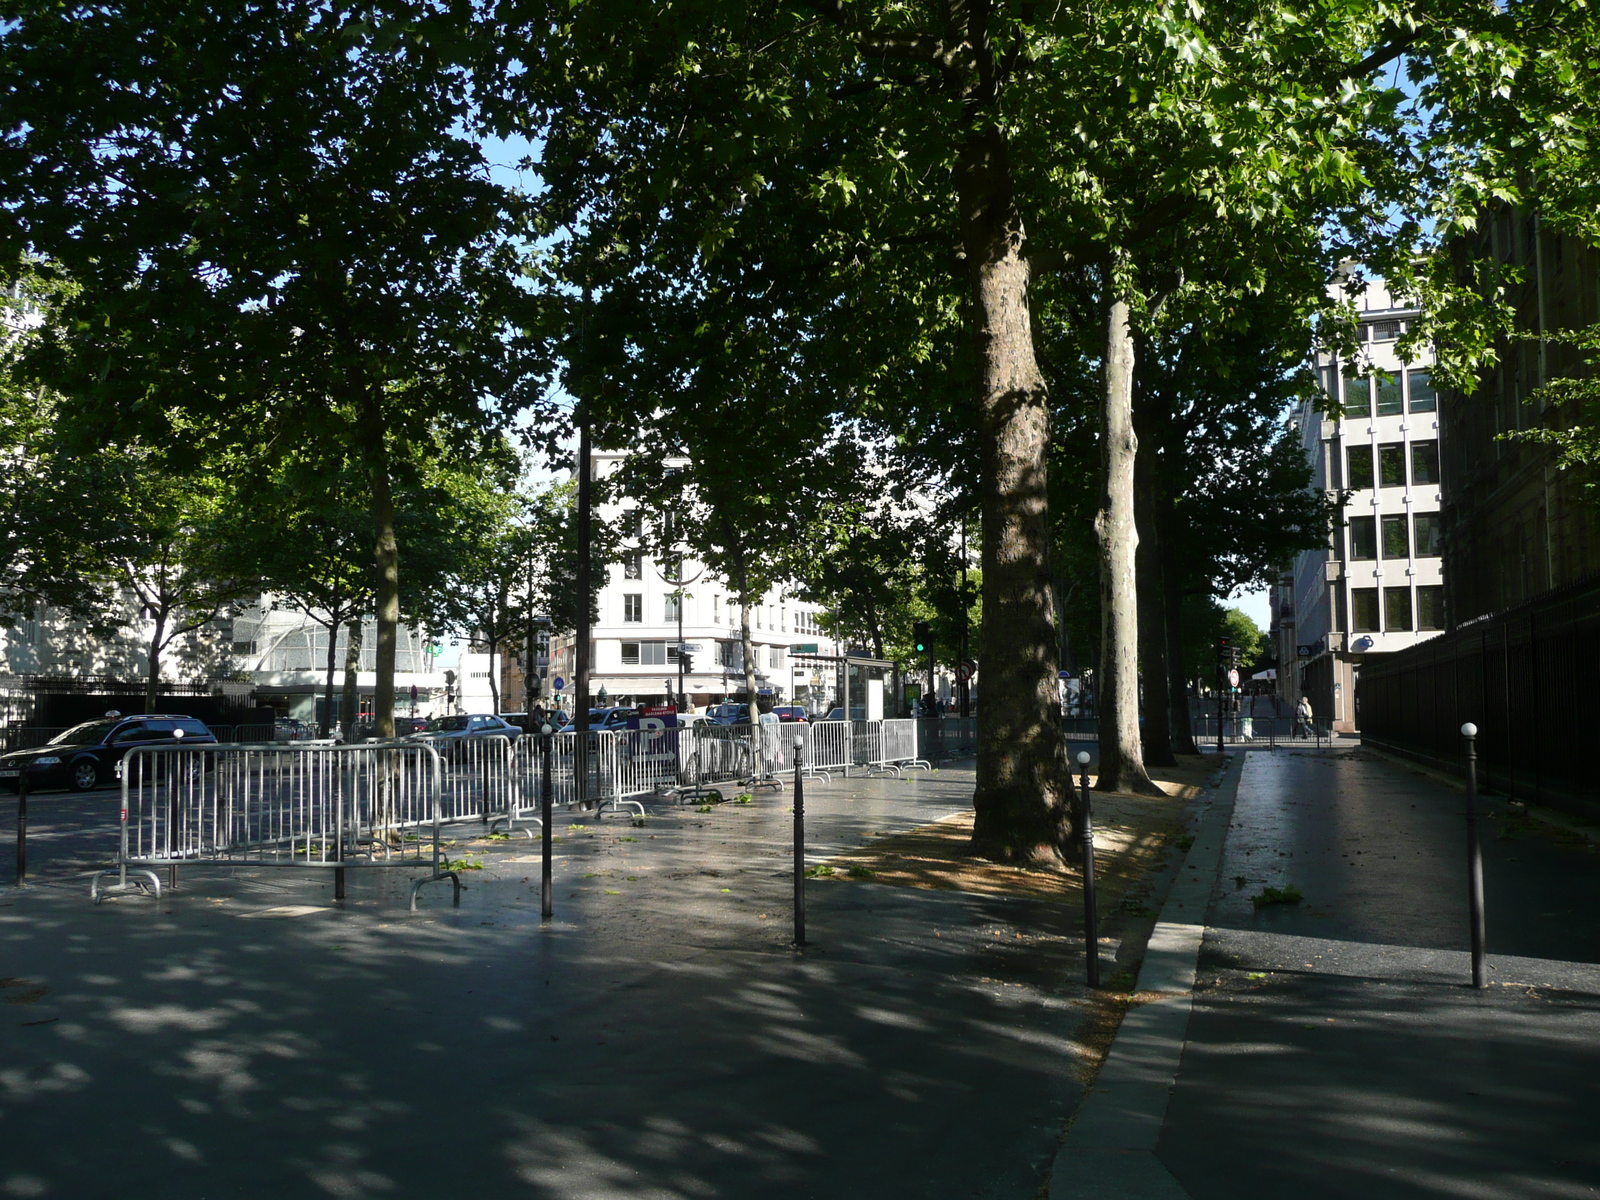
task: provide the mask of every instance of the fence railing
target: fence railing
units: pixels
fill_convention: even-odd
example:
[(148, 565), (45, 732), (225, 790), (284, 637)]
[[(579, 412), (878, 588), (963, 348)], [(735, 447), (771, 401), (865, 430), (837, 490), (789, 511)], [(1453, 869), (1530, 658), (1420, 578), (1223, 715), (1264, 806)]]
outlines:
[[(341, 872), (352, 867), (427, 868), (430, 874), (413, 884), (412, 905), (422, 884), (451, 878), (459, 900), (460, 879), (440, 863), (442, 764), (432, 747), (392, 743), (349, 747), (225, 746), (139, 747), (129, 751), (119, 763), (121, 783), (120, 837), (115, 869), (93, 877), (91, 899), (148, 888), (159, 895), (161, 884), (156, 870), (198, 865), (333, 868)], [(109, 874), (118, 878), (114, 885), (102, 885)]]
[(1597, 574), (1517, 607), (1431, 638), (1410, 648), (1363, 662), (1357, 682), (1357, 701), (1362, 741), (1450, 772), (1462, 771), (1461, 724), (1477, 724), (1476, 752), (1480, 779), (1509, 797), (1576, 809), (1592, 816), (1600, 812), (1600, 791), (1589, 750), (1600, 713), (1594, 670), (1600, 659), (1600, 578)]

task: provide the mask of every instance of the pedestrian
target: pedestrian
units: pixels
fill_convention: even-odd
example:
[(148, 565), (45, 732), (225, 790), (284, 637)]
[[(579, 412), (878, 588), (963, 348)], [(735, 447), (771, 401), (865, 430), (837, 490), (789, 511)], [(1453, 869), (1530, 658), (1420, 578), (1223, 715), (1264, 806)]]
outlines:
[(1303, 694), (1297, 705), (1295, 714), (1294, 737), (1311, 737), (1313, 726), (1313, 711), (1311, 702), (1308, 694)]

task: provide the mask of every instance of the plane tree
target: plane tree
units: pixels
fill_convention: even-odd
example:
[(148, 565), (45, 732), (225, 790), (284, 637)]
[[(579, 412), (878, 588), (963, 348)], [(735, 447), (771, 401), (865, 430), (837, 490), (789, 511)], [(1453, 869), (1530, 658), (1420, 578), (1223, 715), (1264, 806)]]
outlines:
[(160, 445), (181, 466), (216, 459), (238, 440), (262, 444), (269, 453), (361, 465), (377, 622), (376, 731), (391, 733), (401, 582), (394, 495), (415, 478), (413, 449), (442, 439), (462, 455), (474, 452), (514, 408), (540, 414), (536, 346), (519, 332), (521, 248), (513, 239), (518, 198), (491, 179), (481, 145), (471, 132), (470, 84), (453, 59), (471, 31), (448, 4), (423, 2), (334, 8), (301, 0), (258, 7), (230, 0), (58, 5), (12, 0), (0, 52), (0, 75), (8, 95), (0, 167), (7, 242), (47, 259), (76, 289), (22, 360), (31, 377), (52, 385), (69, 420), (104, 440)]

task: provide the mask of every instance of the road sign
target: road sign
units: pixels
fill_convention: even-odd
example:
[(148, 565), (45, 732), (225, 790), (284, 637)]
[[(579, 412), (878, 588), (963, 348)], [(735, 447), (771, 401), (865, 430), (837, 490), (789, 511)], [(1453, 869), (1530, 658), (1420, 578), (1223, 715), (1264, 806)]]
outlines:
[(818, 653), (818, 643), (803, 643), (792, 646), (792, 653), (799, 654), (814, 654)]
[(693, 654), (700, 653), (703, 649), (703, 645), (699, 643), (679, 643), (677, 649), (680, 654)]
[(555, 690), (559, 691), (564, 689), (565, 683), (564, 679), (558, 676), (554, 680), (554, 686)]
[(428, 643), (427, 650), (432, 657), (438, 657), (442, 655), (444, 647), (439, 643)]
[(412, 684), (410, 688), (410, 699), (413, 704), (418, 700), (419, 692), (417, 684)]
[[(969, 660), (960, 664), (957, 669), (957, 677), (959, 682), (964, 684), (970, 681), (975, 673), (976, 664)], [(1069, 677), (1068, 672), (1061, 672), (1061, 678)]]
[(1240, 675), (1237, 669), (1230, 669), (1228, 673), (1228, 678), (1230, 686), (1234, 687), (1238, 687), (1240, 683)]

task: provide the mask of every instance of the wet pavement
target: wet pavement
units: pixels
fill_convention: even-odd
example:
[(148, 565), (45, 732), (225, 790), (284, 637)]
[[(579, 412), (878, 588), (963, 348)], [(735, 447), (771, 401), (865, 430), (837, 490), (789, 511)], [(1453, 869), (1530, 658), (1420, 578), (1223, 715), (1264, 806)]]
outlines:
[[(81, 864), (102, 856), (97, 805), (113, 806), (114, 793), (33, 798), (35, 884), (0, 894), (0, 1197), (406, 1197), (466, 1192), (489, 1197), (1034, 1197), (1079, 1093), (1084, 997), (1074, 915), (1042, 903), (881, 887), (865, 881), (815, 881), (808, 888), (810, 946), (790, 947), (789, 792), (712, 810), (657, 806), (644, 826), (580, 813), (558, 816), (556, 921), (539, 924), (537, 842), (459, 842), (450, 856), (480, 859), (458, 910), (444, 885), (425, 888), (422, 912), (405, 911), (410, 872), (350, 871), (349, 900), (336, 906), (326, 873), (185, 868), (177, 893), (89, 904)], [(970, 768), (806, 787), (810, 851), (817, 857), (969, 807)], [(0, 825), (9, 834), (15, 802), (7, 797)]]
[[(1357, 751), (1253, 753), (1245, 764), (1203, 944), (1186, 1042), (1156, 1149), (1162, 1163), (1193, 1200), (1260, 1197), (1471, 1197), (1477, 1200), (1600, 1196), (1600, 1092), (1600, 854), (1581, 839), (1528, 822), (1498, 800), (1485, 801), (1483, 829), (1491, 987), (1479, 994), (1469, 986), (1463, 793), (1370, 753)], [(1254, 906), (1250, 897), (1291, 885), (1304, 895), (1300, 903)]]

